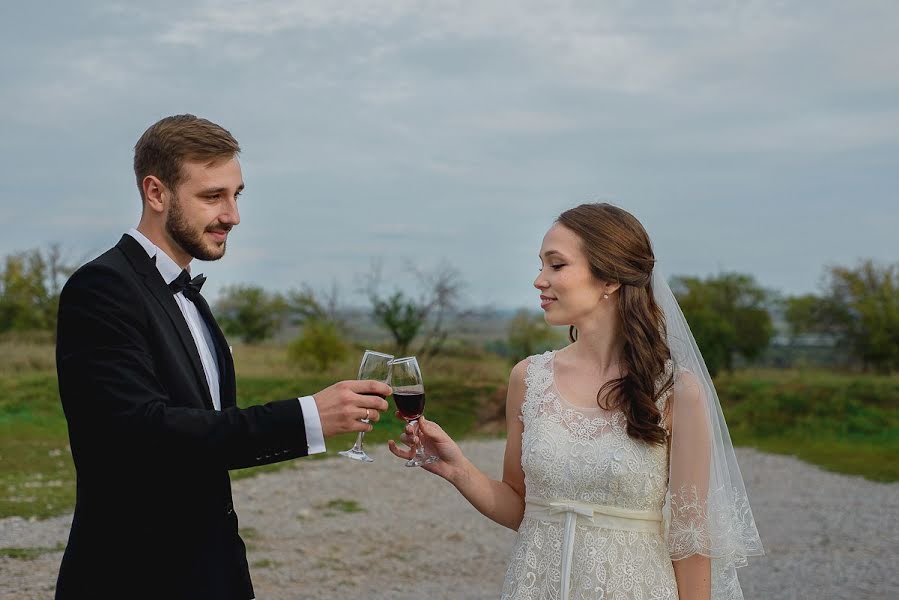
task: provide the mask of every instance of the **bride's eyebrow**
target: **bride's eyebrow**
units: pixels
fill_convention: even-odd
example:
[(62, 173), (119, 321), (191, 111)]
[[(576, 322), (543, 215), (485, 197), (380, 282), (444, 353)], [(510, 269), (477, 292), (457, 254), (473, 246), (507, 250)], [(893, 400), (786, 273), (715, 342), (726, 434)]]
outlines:
[(542, 258), (546, 259), (552, 256), (556, 256), (563, 259), (565, 258), (563, 254), (560, 252), (556, 250), (549, 250), (545, 252), (544, 252), (542, 256), (538, 255), (538, 258)]

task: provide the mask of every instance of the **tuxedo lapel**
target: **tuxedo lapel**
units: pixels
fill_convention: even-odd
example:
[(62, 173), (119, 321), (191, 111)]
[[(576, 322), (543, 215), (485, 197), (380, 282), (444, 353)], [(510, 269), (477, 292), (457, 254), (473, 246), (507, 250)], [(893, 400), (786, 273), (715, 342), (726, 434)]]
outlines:
[(203, 394), (204, 405), (211, 410), (213, 405), (201, 360), (195, 342), (182, 313), (175, 300), (172, 292), (166, 284), (152, 260), (147, 254), (139, 243), (126, 233), (116, 245), (125, 255), (137, 273), (142, 276), (145, 285), (150, 293), (163, 309), (171, 321), (178, 335), (184, 352), (188, 358)]
[(213, 315), (208, 304), (202, 295), (197, 294), (197, 307), (214, 339), (219, 370), (220, 392), (221, 409), (236, 405), (236, 395), (235, 376), (232, 356), (225, 337)]

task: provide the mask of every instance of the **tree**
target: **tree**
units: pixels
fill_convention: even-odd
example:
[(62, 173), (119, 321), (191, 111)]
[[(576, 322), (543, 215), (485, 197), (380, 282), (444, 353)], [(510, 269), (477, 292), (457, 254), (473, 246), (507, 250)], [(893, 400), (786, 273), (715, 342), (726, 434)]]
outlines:
[(288, 358), (290, 362), (300, 365), (311, 363), (319, 370), (325, 370), (332, 364), (346, 357), (348, 348), (341, 337), (337, 325), (331, 320), (316, 318), (310, 318), (305, 321), (302, 332), (299, 337), (288, 346)]
[(789, 327), (792, 337), (810, 333), (829, 333), (823, 325), (824, 314), (827, 310), (826, 302), (823, 298), (810, 294), (798, 296), (789, 297), (784, 300), (784, 317)]
[(285, 311), (289, 322), (302, 327), (300, 335), (288, 345), (288, 361), (299, 366), (311, 366), (323, 371), (333, 363), (342, 360), (350, 349), (344, 341), (342, 334), (346, 332), (347, 325), (339, 305), (339, 286), (333, 283), (327, 292), (317, 292), (307, 285), (298, 290), (290, 290), (284, 299)]
[(794, 335), (813, 333), (833, 336), (859, 360), (864, 368), (887, 372), (899, 370), (899, 263), (880, 265), (871, 260), (864, 260), (856, 268), (833, 266), (826, 267), (821, 296), (812, 294), (788, 299), (785, 316)]
[(526, 309), (521, 309), (516, 313), (507, 326), (507, 348), (510, 360), (515, 363), (533, 355), (552, 348), (559, 342), (558, 335), (546, 322), (543, 315), (535, 313)]
[(447, 263), (442, 263), (430, 271), (420, 271), (414, 267), (410, 269), (423, 292), (417, 298), (398, 290), (387, 296), (381, 295), (381, 266), (375, 263), (369, 271), (364, 290), (371, 301), (373, 318), (390, 333), (396, 346), (396, 352), (401, 355), (407, 354), (414, 340), (420, 336), (421, 343), (416, 355), (434, 355), (439, 353), (448, 336), (447, 321), (452, 316), (458, 316), (461, 291), (464, 286), (458, 271)]
[(6, 256), (0, 269), (0, 333), (8, 331), (55, 330), (59, 298), (62, 280), (74, 270), (63, 263), (59, 246), (54, 244), (45, 250), (36, 249)]
[(406, 297), (401, 291), (397, 291), (386, 299), (371, 297), (373, 317), (388, 330), (393, 338), (398, 355), (406, 355), (409, 347), (423, 326), (427, 314), (426, 310), (410, 298)]
[(736, 355), (748, 360), (754, 360), (767, 348), (774, 331), (768, 306), (771, 301), (771, 293), (759, 286), (751, 275), (735, 273), (723, 273), (704, 279), (693, 277), (677, 277), (673, 279), (672, 286), (711, 374), (715, 374), (722, 369), (732, 371)]
[(302, 324), (308, 320), (313, 319), (330, 321), (341, 331), (346, 330), (346, 322), (341, 310), (339, 301), (340, 291), (335, 281), (327, 292), (315, 292), (309, 285), (303, 285), (300, 290), (290, 290), (285, 297), (286, 311), (292, 324)]
[(257, 286), (243, 285), (236, 285), (224, 288), (216, 304), (218, 318), (223, 330), (230, 335), (236, 335), (249, 344), (257, 343), (269, 338), (278, 330), (287, 318), (287, 306), (284, 299), (278, 294), (272, 294)]
[(469, 313), (460, 311), (459, 307), (464, 283), (458, 270), (444, 262), (430, 272), (419, 272), (419, 278), (426, 292), (424, 299), (427, 321), (419, 354), (433, 356), (439, 353), (450, 334), (446, 327), (448, 318), (452, 316), (459, 318)]

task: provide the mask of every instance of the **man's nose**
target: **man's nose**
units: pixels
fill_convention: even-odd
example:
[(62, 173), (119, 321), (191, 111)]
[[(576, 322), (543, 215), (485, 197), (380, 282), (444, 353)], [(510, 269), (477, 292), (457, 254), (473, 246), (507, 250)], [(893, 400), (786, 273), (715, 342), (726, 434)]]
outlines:
[(233, 226), (239, 225), (240, 221), (239, 210), (237, 204), (236, 199), (232, 199), (224, 212), (219, 217), (220, 222)]

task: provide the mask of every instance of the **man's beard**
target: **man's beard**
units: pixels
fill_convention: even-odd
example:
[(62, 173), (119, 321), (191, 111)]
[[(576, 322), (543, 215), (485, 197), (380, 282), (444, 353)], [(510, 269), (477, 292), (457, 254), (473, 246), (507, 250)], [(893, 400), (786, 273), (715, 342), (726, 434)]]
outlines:
[[(204, 243), (203, 235), (206, 230), (215, 228), (209, 227), (199, 231), (191, 228), (181, 209), (180, 200), (175, 196), (171, 205), (165, 225), (166, 230), (173, 240), (186, 252), (194, 258), (205, 261), (217, 260), (223, 257), (225, 252), (225, 243), (220, 248), (216, 247), (211, 248)], [(231, 228), (218, 227), (222, 230), (227, 230)]]

